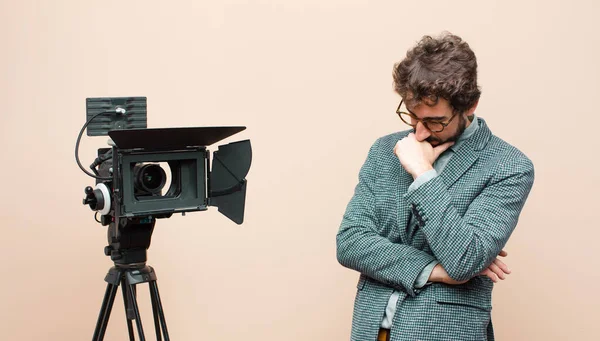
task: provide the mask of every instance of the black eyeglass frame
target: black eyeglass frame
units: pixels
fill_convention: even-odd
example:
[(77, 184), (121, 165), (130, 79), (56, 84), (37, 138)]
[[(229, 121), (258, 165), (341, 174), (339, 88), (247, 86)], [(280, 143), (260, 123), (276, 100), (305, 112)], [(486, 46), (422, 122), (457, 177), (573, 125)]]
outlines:
[[(454, 113), (447, 122), (443, 123), (444, 122), (429, 122), (439, 124), (442, 126), (441, 130), (431, 130), (426, 119), (421, 119), (417, 118), (414, 114), (400, 110), (402, 104), (404, 103), (402, 99), (396, 111), (396, 113), (404, 123), (414, 128), (420, 121), (424, 125), (426, 129), (430, 130), (432, 132), (438, 133), (443, 131), (451, 122), (458, 113), (459, 112), (454, 112)], [(408, 122), (404, 119), (402, 113), (407, 115), (417, 122), (415, 124)]]

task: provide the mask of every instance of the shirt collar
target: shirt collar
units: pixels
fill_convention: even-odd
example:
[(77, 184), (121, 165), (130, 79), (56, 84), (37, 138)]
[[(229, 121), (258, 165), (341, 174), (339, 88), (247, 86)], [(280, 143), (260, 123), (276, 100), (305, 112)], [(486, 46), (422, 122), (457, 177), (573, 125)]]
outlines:
[(473, 114), (473, 119), (470, 124), (461, 135), (452, 147), (449, 148), (454, 152), (457, 152), (462, 144), (467, 140), (475, 133), (479, 126), (477, 117)]

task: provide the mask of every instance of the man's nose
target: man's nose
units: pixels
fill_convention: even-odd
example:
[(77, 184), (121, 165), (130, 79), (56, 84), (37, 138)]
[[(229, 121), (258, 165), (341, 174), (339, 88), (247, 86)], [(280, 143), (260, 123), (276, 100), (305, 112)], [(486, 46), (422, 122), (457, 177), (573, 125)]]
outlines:
[(424, 126), (422, 122), (418, 122), (416, 126), (415, 127), (415, 136), (418, 141), (421, 142), (425, 140), (429, 137), (431, 136), (431, 132)]

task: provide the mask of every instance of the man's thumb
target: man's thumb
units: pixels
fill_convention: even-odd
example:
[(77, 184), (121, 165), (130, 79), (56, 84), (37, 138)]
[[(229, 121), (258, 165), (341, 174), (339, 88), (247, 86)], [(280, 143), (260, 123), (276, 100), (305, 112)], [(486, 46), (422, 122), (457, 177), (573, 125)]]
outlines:
[(452, 142), (447, 142), (443, 144), (439, 145), (434, 148), (433, 149), (435, 156), (436, 159), (445, 151), (453, 145), (455, 145), (454, 144), (453, 140)]

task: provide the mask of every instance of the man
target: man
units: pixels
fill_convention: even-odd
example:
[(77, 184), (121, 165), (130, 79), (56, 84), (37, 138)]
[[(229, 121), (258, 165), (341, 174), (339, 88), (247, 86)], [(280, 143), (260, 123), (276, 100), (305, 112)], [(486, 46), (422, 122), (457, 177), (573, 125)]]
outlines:
[(437, 38), (425, 36), (393, 70), (395, 89), (402, 99), (396, 113), (414, 129), (380, 137), (371, 148), (359, 175), (359, 182), (345, 212), (337, 237), (337, 258), (342, 265), (360, 272), (353, 316), (351, 341), (400, 340), (494, 340), (490, 314), (493, 283), (511, 271), (497, 257), (506, 255), (503, 249), (515, 227), (521, 210), (533, 185), (534, 171), (531, 161), (521, 152), (492, 134), (485, 121), (474, 114), (481, 93), (477, 85), (477, 64), (475, 56), (468, 44), (455, 35), (444, 34)]

